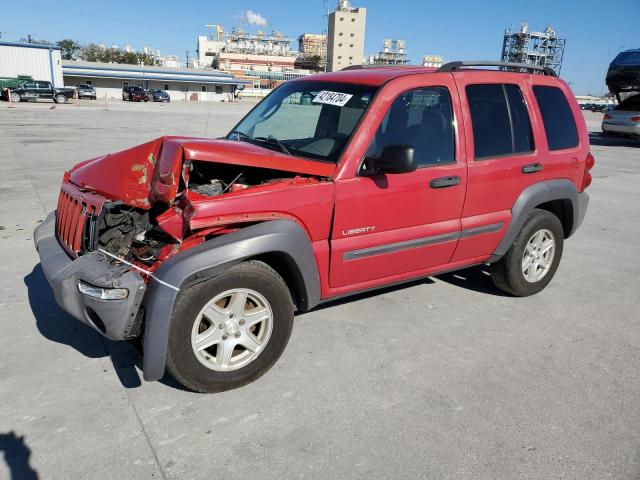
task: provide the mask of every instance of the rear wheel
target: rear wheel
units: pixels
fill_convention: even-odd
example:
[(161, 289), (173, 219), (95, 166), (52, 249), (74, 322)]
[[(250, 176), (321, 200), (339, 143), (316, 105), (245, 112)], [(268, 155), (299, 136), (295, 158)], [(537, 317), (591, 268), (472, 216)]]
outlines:
[(293, 326), (293, 304), (287, 286), (277, 273), (263, 262), (249, 261), (239, 264), (218, 276), (188, 289), (177, 300), (172, 316), (167, 356), (167, 370), (183, 385), (195, 391), (211, 393), (239, 387), (259, 378), (277, 361), (287, 344)]
[(511, 247), (501, 259), (490, 266), (491, 275), (495, 285), (502, 290), (516, 296), (527, 296), (537, 293), (546, 287), (553, 277), (558, 267), (562, 255), (564, 235), (562, 225), (557, 217), (548, 211), (536, 209), (531, 213)]
[(67, 98), (65, 95), (61, 94), (57, 94), (54, 98), (54, 101), (59, 104), (63, 104), (67, 102)]

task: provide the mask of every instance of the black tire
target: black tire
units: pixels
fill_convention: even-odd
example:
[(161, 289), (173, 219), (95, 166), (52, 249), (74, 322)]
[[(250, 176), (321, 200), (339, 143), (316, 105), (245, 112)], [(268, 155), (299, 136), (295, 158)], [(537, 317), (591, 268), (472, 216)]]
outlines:
[[(523, 297), (535, 294), (544, 289), (552, 279), (558, 267), (562, 255), (564, 238), (563, 226), (557, 216), (545, 210), (535, 209), (529, 216), (512, 245), (504, 256), (498, 261), (490, 265), (490, 271), (493, 282), (499, 289), (514, 296)], [(555, 252), (549, 270), (541, 279), (535, 282), (528, 281), (524, 276), (522, 263), (525, 249), (532, 236), (543, 229), (549, 230), (553, 235), (555, 243)]]
[(12, 95), (11, 99), (13, 103), (20, 103), (22, 100), (22, 98), (20, 94), (16, 92), (10, 92), (9, 95)]
[(66, 96), (62, 94), (59, 94), (54, 97), (54, 102), (58, 104), (64, 104), (67, 102), (67, 98)]
[[(174, 307), (169, 332), (167, 359), (167, 370), (179, 383), (192, 390), (203, 393), (211, 393), (225, 391), (245, 385), (257, 379), (269, 370), (278, 359), (287, 345), (293, 327), (293, 304), (290, 293), (285, 283), (278, 273), (266, 264), (256, 261), (246, 261), (235, 266), (216, 277), (198, 284), (188, 289), (179, 296)], [(250, 289), (262, 295), (268, 302), (272, 312), (272, 332), (267, 342), (256, 358), (243, 367), (229, 371), (219, 371), (209, 368), (199, 361), (192, 347), (191, 334), (199, 314), (208, 302), (220, 294), (235, 288)]]

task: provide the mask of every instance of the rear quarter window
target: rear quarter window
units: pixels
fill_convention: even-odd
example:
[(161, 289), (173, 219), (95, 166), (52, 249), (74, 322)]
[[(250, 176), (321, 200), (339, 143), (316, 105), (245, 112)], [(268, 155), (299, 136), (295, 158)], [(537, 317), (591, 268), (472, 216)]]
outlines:
[(537, 85), (532, 88), (542, 116), (549, 149), (552, 151), (572, 148), (578, 146), (579, 140), (577, 129), (573, 113), (564, 93), (560, 88), (549, 86), (543, 86)]

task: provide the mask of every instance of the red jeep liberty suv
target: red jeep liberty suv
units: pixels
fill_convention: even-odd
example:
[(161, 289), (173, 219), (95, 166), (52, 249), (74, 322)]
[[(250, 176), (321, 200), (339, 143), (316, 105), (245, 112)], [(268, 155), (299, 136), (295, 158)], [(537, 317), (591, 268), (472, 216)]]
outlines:
[(35, 231), (35, 242), (45, 274), (62, 309), (112, 339), (142, 339), (144, 378), (159, 380), (167, 370), (189, 389), (213, 393), (249, 383), (267, 371), (284, 351), (292, 329), (294, 311), (305, 311), (331, 298), (479, 264), (488, 264), (496, 286), (516, 297), (539, 293), (552, 279), (560, 262), (564, 240), (575, 232), (586, 213), (593, 161), (583, 115), (567, 84), (545, 67), (491, 62), (452, 62), (438, 69), (422, 67), (359, 68), (301, 78), (284, 83), (256, 106), (223, 139), (163, 137), (121, 152), (83, 161), (64, 174), (58, 206)]

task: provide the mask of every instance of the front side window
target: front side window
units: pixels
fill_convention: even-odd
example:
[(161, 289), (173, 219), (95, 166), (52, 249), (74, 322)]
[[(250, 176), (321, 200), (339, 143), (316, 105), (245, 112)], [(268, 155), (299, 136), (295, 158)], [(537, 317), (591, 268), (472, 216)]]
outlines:
[(542, 115), (549, 149), (552, 151), (566, 149), (576, 147), (579, 142), (577, 129), (572, 111), (562, 90), (556, 87), (536, 85), (532, 88)]
[(356, 126), (370, 104), (377, 87), (344, 83), (311, 81), (289, 81), (276, 89), (254, 108), (232, 131), (227, 138), (251, 143), (274, 150), (306, 158), (337, 162)]
[(367, 151), (367, 156), (380, 156), (385, 147), (393, 145), (408, 145), (414, 147), (414, 154), (418, 167), (455, 162), (455, 134), (454, 119), (450, 95), (448, 89), (444, 87), (427, 87), (404, 92), (396, 98), (383, 119)]
[(466, 91), (471, 117), (473, 133), (475, 159), (482, 159), (526, 153), (534, 150), (534, 144), (528, 111), (521, 92), (517, 85), (505, 84), (476, 84), (466, 86)]

